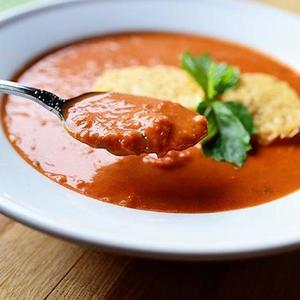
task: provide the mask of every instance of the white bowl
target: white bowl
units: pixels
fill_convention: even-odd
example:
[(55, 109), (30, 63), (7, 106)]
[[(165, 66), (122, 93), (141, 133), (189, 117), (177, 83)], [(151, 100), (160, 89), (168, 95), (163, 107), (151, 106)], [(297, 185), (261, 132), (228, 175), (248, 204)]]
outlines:
[[(12, 148), (1, 130), (0, 135), (0, 212), (32, 227), (58, 236), (111, 251), (149, 257), (189, 260), (221, 259), (253, 256), (298, 247), (300, 243), (300, 193), (298, 192), (273, 202), (256, 207), (225, 212), (204, 214), (177, 214), (140, 211), (112, 205), (86, 197), (65, 188), (44, 177), (25, 162)], [(30, 59), (52, 47), (81, 38), (112, 32), (135, 30), (165, 30), (191, 32), (228, 39), (257, 48), (279, 59), (300, 70), (300, 19), (296, 16), (265, 6), (243, 1), (123, 1), (75, 1), (61, 2), (50, 6), (34, 7), (0, 18), (0, 78), (7, 79)]]

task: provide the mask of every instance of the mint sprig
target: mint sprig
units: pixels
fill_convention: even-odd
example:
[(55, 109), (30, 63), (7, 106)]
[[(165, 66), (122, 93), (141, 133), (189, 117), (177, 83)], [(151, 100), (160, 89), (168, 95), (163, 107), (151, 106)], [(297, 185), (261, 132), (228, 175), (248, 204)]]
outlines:
[(197, 111), (208, 119), (208, 134), (202, 141), (202, 147), (204, 155), (213, 157), (216, 161), (225, 161), (233, 164), (239, 167), (243, 165), (251, 148), (251, 135), (255, 134), (255, 129), (252, 115), (244, 105), (236, 102), (224, 102), (220, 101), (220, 96), (227, 90), (237, 86), (240, 79), (240, 74), (238, 69), (227, 65), (223, 63), (218, 64), (214, 62), (208, 54), (206, 54), (196, 57), (189, 53), (184, 53), (182, 57), (182, 67), (197, 81), (204, 91), (204, 98), (197, 107)]

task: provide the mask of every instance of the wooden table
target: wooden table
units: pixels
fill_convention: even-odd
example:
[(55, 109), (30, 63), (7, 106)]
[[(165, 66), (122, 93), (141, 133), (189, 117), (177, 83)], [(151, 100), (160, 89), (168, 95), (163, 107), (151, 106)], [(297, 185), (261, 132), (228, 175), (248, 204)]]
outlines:
[[(214, 263), (181, 263), (153, 261), (116, 256), (95, 251), (54, 238), (30, 229), (0, 215), (0, 300), (21, 299), (136, 299), (251, 299), (284, 299), (289, 300), (300, 299), (300, 251), (278, 256), (245, 261)], [(296, 11), (300, 13), (300, 0), (261, 0)]]

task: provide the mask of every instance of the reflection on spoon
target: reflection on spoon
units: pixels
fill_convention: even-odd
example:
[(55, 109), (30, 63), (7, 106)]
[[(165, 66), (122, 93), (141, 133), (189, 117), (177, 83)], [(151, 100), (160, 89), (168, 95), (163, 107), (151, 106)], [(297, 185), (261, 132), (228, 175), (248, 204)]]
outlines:
[(182, 150), (197, 144), (207, 131), (207, 123), (205, 118), (177, 104), (167, 101), (163, 101), (147, 97), (115, 93), (91, 92), (69, 99), (63, 99), (50, 92), (29, 87), (12, 82), (0, 80), (0, 93), (17, 95), (33, 100), (52, 112), (60, 118), (69, 134), (78, 140), (94, 148), (103, 148), (116, 155), (126, 155), (146, 153), (155, 153), (159, 156), (163, 156), (170, 150)]

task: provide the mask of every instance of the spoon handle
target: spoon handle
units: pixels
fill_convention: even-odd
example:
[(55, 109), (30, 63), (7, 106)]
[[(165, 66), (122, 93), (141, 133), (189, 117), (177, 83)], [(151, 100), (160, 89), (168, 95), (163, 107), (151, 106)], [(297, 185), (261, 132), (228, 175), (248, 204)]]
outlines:
[(43, 90), (30, 87), (13, 82), (4, 80), (0, 80), (0, 94), (10, 94), (23, 97), (34, 101), (43, 106), (43, 107), (57, 115), (59, 118), (63, 120), (62, 109), (63, 105), (66, 101), (65, 99), (61, 98), (54, 94), (50, 92)]

